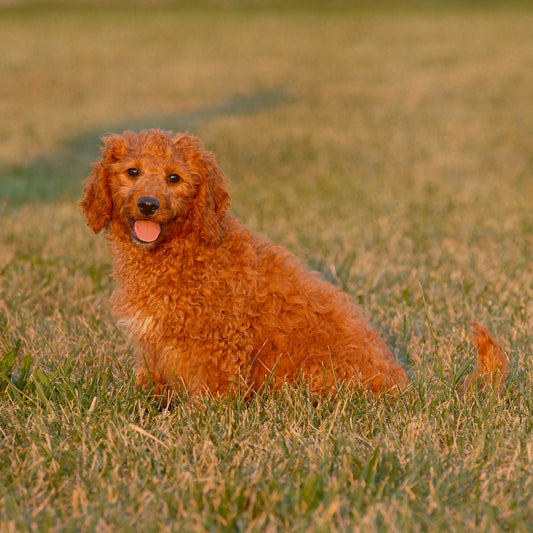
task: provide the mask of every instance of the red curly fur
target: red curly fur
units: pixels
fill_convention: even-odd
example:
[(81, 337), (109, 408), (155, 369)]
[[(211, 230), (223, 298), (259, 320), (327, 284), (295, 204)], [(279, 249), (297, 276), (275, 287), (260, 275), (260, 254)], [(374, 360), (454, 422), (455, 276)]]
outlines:
[[(90, 227), (96, 233), (105, 228), (114, 258), (114, 308), (120, 323), (138, 344), (137, 372), (139, 385), (153, 388), (157, 394), (168, 394), (175, 390), (184, 390), (195, 396), (211, 393), (223, 396), (237, 386), (247, 392), (304, 378), (314, 392), (332, 391), (339, 383), (362, 387), (375, 394), (407, 387), (408, 379), (404, 370), (349, 297), (308, 270), (289, 252), (252, 233), (228, 213), (230, 201), (226, 179), (217, 166), (214, 158), (194, 137), (149, 129), (138, 134), (130, 132), (106, 138), (102, 157), (91, 173), (80, 205)], [(486, 371), (491, 374), (499, 364), (504, 371), (506, 364), (489, 335), (476, 330), (481, 359), (491, 359), (497, 351), (497, 364), (486, 363)], [(154, 240), (140, 237), (135, 225), (138, 220), (151, 221), (160, 235)], [(147, 197), (156, 209), (140, 210)]]

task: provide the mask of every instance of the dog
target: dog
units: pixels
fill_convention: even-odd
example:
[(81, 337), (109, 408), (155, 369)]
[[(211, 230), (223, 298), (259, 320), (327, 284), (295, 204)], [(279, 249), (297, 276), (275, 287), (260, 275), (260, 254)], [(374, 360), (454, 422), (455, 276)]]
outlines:
[[(314, 395), (335, 392), (340, 385), (360, 388), (375, 396), (405, 390), (410, 383), (405, 371), (350, 297), (306, 268), (293, 254), (250, 231), (229, 213), (230, 199), (227, 180), (214, 158), (194, 136), (157, 130), (144, 130), (137, 134), (129, 131), (104, 138), (101, 160), (94, 164), (79, 204), (92, 232), (104, 231), (114, 259), (114, 289), (112, 300), (118, 322), (137, 344), (137, 385), (167, 399), (180, 392), (194, 396), (240, 394), (249, 395), (265, 389), (279, 390), (283, 385), (304, 382)], [(509, 369), (503, 351), (484, 327), (475, 324), (473, 340), (478, 350), (478, 365), (466, 383), (501, 384)]]

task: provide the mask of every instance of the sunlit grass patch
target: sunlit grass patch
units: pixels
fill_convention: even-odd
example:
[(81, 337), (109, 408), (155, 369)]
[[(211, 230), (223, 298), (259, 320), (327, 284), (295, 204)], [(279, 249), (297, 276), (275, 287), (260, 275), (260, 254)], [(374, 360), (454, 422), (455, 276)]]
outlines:
[[(532, 15), (529, 8), (444, 5), (388, 9), (340, 2), (326, 8), (298, 1), (295, 5), (210, 6), (40, 6), (0, 8), (0, 46), (2, 50), (0, 186), (0, 531), (288, 531), (326, 531), (527, 530), (533, 521), (530, 499), (533, 488), (531, 322), (533, 314), (531, 143), (533, 70), (530, 65)], [(131, 346), (115, 325), (109, 303), (111, 260), (103, 239), (87, 230), (75, 204), (92, 161), (98, 157), (98, 137), (116, 130), (157, 126), (194, 133), (212, 150), (231, 181), (233, 211), (255, 231), (261, 231), (293, 251), (360, 304), (408, 370), (413, 386), (399, 397), (376, 400), (351, 390), (317, 403), (304, 388), (286, 389), (278, 396), (260, 395), (250, 400), (208, 399), (196, 405), (181, 397), (172, 410), (160, 410), (149, 396), (135, 389)], [(504, 394), (459, 397), (455, 388), (475, 360), (468, 324), (473, 318), (487, 325), (506, 348), (513, 369)]]

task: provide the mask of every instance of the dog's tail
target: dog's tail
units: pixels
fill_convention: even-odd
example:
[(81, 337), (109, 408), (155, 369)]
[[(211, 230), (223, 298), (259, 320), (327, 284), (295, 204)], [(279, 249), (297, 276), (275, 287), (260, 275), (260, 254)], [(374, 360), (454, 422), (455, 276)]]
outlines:
[(470, 376), (469, 375), (460, 389), (461, 392), (470, 393), (477, 387), (479, 389), (491, 388), (500, 392), (503, 388), (506, 380), (509, 374), (509, 364), (502, 347), (494, 341), (488, 329), (474, 322), (472, 324), (473, 331), (472, 340), (477, 349), (477, 357), (476, 366)]

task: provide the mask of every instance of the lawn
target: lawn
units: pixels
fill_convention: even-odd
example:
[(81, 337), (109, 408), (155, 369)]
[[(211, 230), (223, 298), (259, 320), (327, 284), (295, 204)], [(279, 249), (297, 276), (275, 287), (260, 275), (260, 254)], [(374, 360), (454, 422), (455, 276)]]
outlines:
[[(0, 532), (37, 531), (530, 531), (533, 526), (533, 366), (532, 362), (533, 274), (533, 5), (438, 2), (380, 5), (370, 2), (205, 1), (188, 4), (42, 3), (0, 5), (0, 351)], [(286, 390), (278, 397), (259, 396), (248, 402), (208, 399), (196, 406), (183, 400), (171, 411), (161, 411), (134, 386), (132, 347), (114, 323), (109, 301), (112, 288), (110, 257), (102, 238), (88, 231), (77, 207), (84, 180), (98, 156), (100, 136), (145, 126), (191, 132), (202, 139), (231, 181), (233, 212), (249, 226), (287, 247), (360, 303), (407, 369), (414, 385), (399, 398), (378, 400), (347, 390), (335, 401), (314, 402), (304, 389)], [(454, 388), (474, 360), (468, 324), (473, 319), (486, 325), (504, 345), (512, 367), (505, 393), (460, 397)]]

